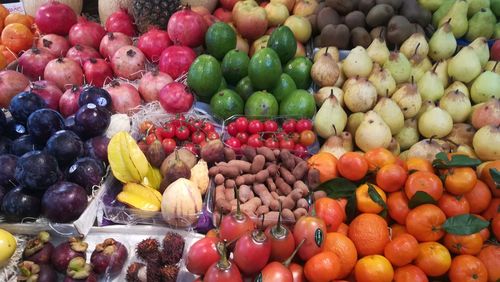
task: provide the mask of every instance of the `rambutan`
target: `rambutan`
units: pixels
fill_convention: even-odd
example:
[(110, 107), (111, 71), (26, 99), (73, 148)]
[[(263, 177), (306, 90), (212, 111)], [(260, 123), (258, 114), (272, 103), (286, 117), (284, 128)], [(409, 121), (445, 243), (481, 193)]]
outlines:
[(178, 234), (174, 232), (168, 232), (163, 240), (162, 262), (167, 265), (173, 265), (178, 263), (182, 257), (183, 252), (185, 243), (184, 239)]

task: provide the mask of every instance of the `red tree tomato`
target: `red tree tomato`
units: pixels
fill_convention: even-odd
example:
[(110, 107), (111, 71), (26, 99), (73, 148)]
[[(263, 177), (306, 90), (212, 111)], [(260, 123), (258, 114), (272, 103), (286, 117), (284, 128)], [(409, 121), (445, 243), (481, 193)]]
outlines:
[(299, 257), (303, 260), (306, 261), (313, 256), (321, 252), (323, 248), (324, 244), (324, 239), (327, 233), (327, 229), (324, 221), (318, 217), (310, 216), (304, 216), (297, 221), (294, 227), (293, 232), (296, 244), (300, 242), (304, 239), (306, 240), (298, 252)]
[(216, 246), (220, 239), (213, 237), (206, 237), (199, 240), (192, 245), (189, 250), (186, 256), (186, 267), (188, 270), (190, 272), (197, 275), (204, 275), (207, 270), (211, 265), (219, 260), (220, 256), (217, 251)]

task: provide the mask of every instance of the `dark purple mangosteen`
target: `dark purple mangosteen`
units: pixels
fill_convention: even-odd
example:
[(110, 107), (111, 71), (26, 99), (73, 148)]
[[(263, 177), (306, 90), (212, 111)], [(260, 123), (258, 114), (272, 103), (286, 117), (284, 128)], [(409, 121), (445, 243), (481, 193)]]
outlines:
[(49, 242), (50, 238), (50, 234), (44, 231), (39, 233), (37, 237), (30, 240), (27, 243), (23, 253), (23, 259), (29, 261), (35, 262), (35, 263), (40, 265), (45, 264), (50, 264), (51, 257), (54, 249), (53, 243)]
[(88, 247), (88, 244), (76, 238), (72, 237), (68, 241), (61, 244), (54, 248), (51, 258), (51, 262), (53, 266), (58, 272), (65, 273), (71, 260), (78, 257), (86, 259), (86, 251)]

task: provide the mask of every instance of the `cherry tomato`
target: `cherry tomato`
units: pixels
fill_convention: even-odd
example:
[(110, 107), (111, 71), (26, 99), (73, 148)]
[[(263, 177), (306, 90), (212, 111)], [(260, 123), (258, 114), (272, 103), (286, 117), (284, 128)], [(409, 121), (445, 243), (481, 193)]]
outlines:
[(293, 140), (289, 139), (281, 139), (279, 143), (281, 149), (283, 149), (294, 150), (295, 144)]
[(268, 261), (271, 253), (271, 243), (268, 237), (260, 230), (255, 230), (250, 233), (244, 234), (236, 243), (233, 254), (234, 260), (241, 272), (246, 275), (251, 275), (256, 274), (264, 268)]
[(174, 152), (175, 149), (177, 145), (175, 140), (171, 138), (164, 138), (162, 142), (162, 146), (166, 154), (170, 154), (170, 153)]
[(299, 157), (304, 158), (306, 157), (308, 153), (307, 149), (304, 145), (300, 144), (296, 144), (293, 150), (295, 155)]
[(164, 128), (162, 132), (162, 137), (165, 138), (173, 138), (175, 137), (176, 127), (171, 123), (167, 123)]
[(160, 127), (159, 127), (157, 128), (156, 128), (154, 132), (158, 140), (161, 141), (165, 138), (163, 136), (164, 128)]
[(203, 121), (202, 121), (198, 119), (196, 120), (192, 123), (192, 125), (196, 130), (200, 130), (203, 129)]
[(252, 134), (248, 139), (247, 144), (252, 147), (256, 148), (264, 146), (261, 138), (259, 134)]
[(326, 235), (326, 227), (325, 223), (322, 219), (312, 216), (302, 216), (296, 223), (293, 230), (293, 233), (296, 243), (300, 242), (304, 239), (306, 240), (298, 252), (299, 257), (303, 260), (306, 261), (313, 256), (321, 252), (323, 248), (324, 244), (324, 239)]
[(233, 137), (229, 138), (226, 142), (227, 146), (229, 146), (231, 148), (235, 149), (239, 149), (241, 147), (241, 143), (240, 140), (235, 137)]
[(276, 121), (272, 120), (268, 120), (264, 122), (264, 131), (267, 132), (276, 132), (278, 129), (278, 123)]
[(287, 134), (285, 132), (281, 131), (279, 133), (278, 131), (275, 135), (277, 140), (279, 141), (283, 140), (287, 138)]
[(297, 121), (295, 130), (300, 133), (306, 130), (312, 130), (313, 126), (312, 121), (307, 119), (301, 119)]
[(247, 131), (249, 122), (248, 122), (247, 118), (243, 117), (238, 117), (235, 122), (236, 128), (238, 132), (245, 132)]
[(294, 119), (287, 119), (282, 125), (283, 130), (287, 133), (291, 133), (296, 131), (296, 120)]
[(203, 275), (211, 265), (219, 260), (220, 256), (216, 248), (216, 244), (221, 240), (215, 237), (205, 237), (195, 242), (190, 248), (186, 256), (186, 267), (188, 270), (190, 272), (197, 275)]
[(154, 126), (152, 122), (148, 120), (143, 122), (139, 125), (139, 131), (140, 133), (145, 135), (148, 134), (149, 130), (150, 132), (153, 127), (154, 129)]
[(191, 136), (191, 140), (193, 143), (198, 144), (202, 143), (206, 138), (205, 133), (202, 133), (204, 132), (198, 130), (198, 131), (193, 132)]
[(198, 145), (200, 148), (200, 149), (204, 147), (208, 142), (205, 140), (203, 140), (203, 141), (198, 144)]
[(233, 122), (231, 123), (227, 126), (227, 131), (229, 135), (235, 137), (238, 132), (237, 127), (236, 129), (236, 124)]
[(169, 122), (172, 123), (176, 128), (182, 125), (185, 125), (185, 120), (186, 122), (185, 116), (181, 114), (178, 114), (174, 119)]
[(189, 142), (185, 144), (184, 143), (183, 147), (191, 152), (195, 155), (198, 155), (199, 151), (199, 149), (194, 143), (190, 142)]
[(235, 263), (228, 260), (227, 256), (227, 252), (223, 243), (219, 242), (216, 246), (220, 257), (219, 261), (216, 262), (211, 265), (206, 272), (203, 278), (204, 281), (231, 282), (243, 282), (241, 273)]
[(194, 124), (196, 120), (196, 119), (191, 117), (187, 119), (186, 122), (185, 126), (191, 131), (189, 132), (196, 132), (194, 131), (198, 130), (194, 125)]
[(290, 139), (295, 143), (299, 143), (300, 141), (300, 134), (296, 132), (293, 132), (289, 134), (289, 139)]
[(209, 122), (205, 122), (204, 124), (203, 122), (203, 131), (207, 134), (211, 132), (214, 132), (215, 130), (215, 128), (213, 124)]
[(181, 126), (177, 128), (176, 131), (175, 135), (178, 139), (183, 141), (188, 139), (190, 135), (189, 129), (185, 126)]
[(261, 121), (257, 120), (253, 120), (249, 122), (248, 127), (248, 132), (251, 134), (259, 133), (263, 131), (264, 129), (264, 125)]
[(264, 143), (264, 146), (272, 149), (279, 149), (279, 143), (274, 137), (270, 137), (266, 139)]
[(153, 133), (151, 133), (146, 137), (145, 142), (146, 140), (146, 144), (151, 145), (155, 140), (156, 142), (157, 138), (155, 134)]
[(207, 135), (207, 139), (210, 140), (215, 140), (220, 138), (219, 134), (217, 132), (213, 131), (214, 132), (209, 132)]
[(242, 144), (246, 144), (248, 142), (249, 136), (246, 132), (239, 132), (236, 136), (236, 137), (240, 142)]
[(306, 147), (312, 145), (316, 140), (316, 134), (311, 130), (305, 130), (300, 133), (300, 143)]

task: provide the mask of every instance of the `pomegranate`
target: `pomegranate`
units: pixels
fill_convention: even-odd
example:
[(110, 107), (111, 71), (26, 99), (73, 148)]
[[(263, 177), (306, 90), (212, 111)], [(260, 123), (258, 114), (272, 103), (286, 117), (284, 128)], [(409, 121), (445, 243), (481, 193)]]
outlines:
[(25, 52), (19, 57), (18, 62), (19, 66), (24, 74), (33, 80), (43, 79), (44, 70), (47, 64), (52, 60), (56, 58), (49, 50), (45, 48), (41, 48), (33, 47)]
[(137, 46), (146, 56), (149, 60), (154, 62), (158, 61), (163, 51), (172, 44), (169, 37), (168, 33), (153, 27), (152, 29), (140, 36), (138, 41)]
[(66, 36), (69, 32), (72, 26), (77, 23), (77, 16), (75, 12), (68, 5), (60, 3), (56, 1), (51, 1), (41, 6), (37, 11), (35, 17), (35, 22), (41, 32), (45, 34), (51, 34), (51, 33), (59, 35)]
[(65, 86), (69, 84), (70, 85), (83, 85), (83, 73), (82, 69), (79, 64), (74, 61), (70, 59), (64, 58), (60, 58), (52, 60), (48, 63), (45, 69), (44, 74), (44, 79), (52, 81), (62, 90), (66, 90)]
[(120, 32), (129, 36), (134, 36), (136, 32), (135, 30), (134, 21), (133, 17), (129, 14), (127, 10), (123, 8), (117, 11), (110, 15), (106, 21), (105, 26), (106, 31), (111, 32)]
[(128, 36), (120, 32), (108, 32), (102, 39), (100, 44), (99, 51), (104, 58), (111, 59), (115, 52), (122, 47), (125, 46), (133, 45), (132, 39)]
[(162, 89), (159, 94), (159, 100), (162, 107), (169, 113), (180, 113), (187, 112), (193, 106), (194, 100), (194, 96), (189, 90), (187, 86), (181, 83), (177, 82), (171, 82)]
[(174, 13), (171, 17), (168, 23), (167, 30), (171, 40), (177, 45), (182, 45), (192, 47), (197, 47), (203, 44), (204, 40), (205, 34), (208, 28), (205, 21), (201, 15), (193, 11), (189, 7), (185, 7), (185, 8), (181, 10)]
[(72, 60), (83, 66), (85, 62), (91, 58), (101, 58), (101, 55), (93, 48), (88, 46), (82, 45), (75, 45), (75, 46), (69, 49), (66, 56), (67, 58)]
[(9, 105), (12, 98), (20, 92), (24, 90), (29, 84), (29, 79), (24, 75), (22, 73), (11, 70), (5, 70), (0, 72), (0, 107), (7, 108)]
[(41, 80), (37, 81), (31, 83), (25, 90), (30, 91), (35, 94), (39, 96), (44, 100), (48, 107), (54, 110), (59, 110), (59, 102), (63, 94), (60, 88), (54, 82), (45, 80)]
[(74, 114), (78, 111), (79, 107), (78, 102), (82, 88), (82, 87), (75, 85), (73, 85), (73, 86), (65, 91), (61, 97), (59, 101), (59, 110), (61, 114), (65, 117), (67, 117)]
[(127, 113), (135, 108), (141, 104), (141, 99), (139, 94), (135, 87), (129, 83), (123, 82), (117, 80), (113, 80), (110, 84), (106, 85), (104, 89), (108, 91), (112, 98), (113, 110), (119, 113)]
[(117, 50), (113, 56), (111, 60), (111, 65), (114, 72), (117, 76), (130, 80), (135, 80), (140, 78), (145, 68), (146, 59), (144, 55), (141, 50), (133, 46), (124, 46)]
[(111, 80), (113, 77), (113, 72), (108, 62), (103, 59), (90, 58), (89, 60), (84, 63), (83, 69), (87, 83), (95, 86), (102, 87), (107, 79)]
[(56, 34), (46, 34), (39, 38), (37, 45), (38, 48), (45, 48), (52, 54), (57, 57), (61, 56), (65, 56), (68, 51), (70, 47), (69, 41), (64, 37)]
[(171, 76), (174, 80), (181, 76), (182, 74), (187, 73), (191, 65), (196, 58), (196, 54), (193, 49), (185, 46), (170, 46), (164, 50), (160, 57), (159, 66), (159, 70)]
[(157, 101), (161, 90), (164, 86), (172, 82), (173, 80), (169, 75), (162, 72), (159, 72), (156, 68), (155, 70), (150, 71), (143, 75), (139, 83), (138, 90), (143, 99), (147, 102)]
[(72, 26), (69, 32), (69, 40), (72, 45), (78, 45), (76, 44), (84, 45), (92, 47), (96, 49), (99, 48), (100, 43), (106, 32), (103, 27), (99, 24), (88, 20), (83, 17), (79, 17), (78, 23)]

